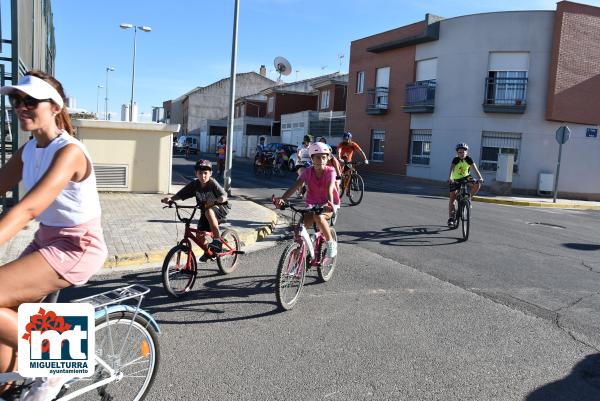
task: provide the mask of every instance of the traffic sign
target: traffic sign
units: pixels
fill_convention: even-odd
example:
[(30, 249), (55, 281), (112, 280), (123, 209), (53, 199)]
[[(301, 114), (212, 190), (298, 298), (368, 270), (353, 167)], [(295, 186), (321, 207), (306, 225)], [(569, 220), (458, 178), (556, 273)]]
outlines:
[(570, 136), (570, 129), (566, 126), (562, 126), (557, 129), (556, 134), (556, 139), (559, 144), (564, 144), (569, 140)]

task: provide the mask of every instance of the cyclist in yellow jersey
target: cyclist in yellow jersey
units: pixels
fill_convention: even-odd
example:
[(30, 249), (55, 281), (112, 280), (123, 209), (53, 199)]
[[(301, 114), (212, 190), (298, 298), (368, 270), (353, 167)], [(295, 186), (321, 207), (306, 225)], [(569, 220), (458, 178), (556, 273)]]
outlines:
[(453, 159), (450, 167), (448, 183), (450, 192), (449, 199), (449, 213), (448, 226), (452, 226), (453, 224), (455, 210), (454, 209), (454, 202), (457, 196), (457, 191), (460, 187), (460, 182), (469, 179), (471, 176), (471, 169), (472, 167), (478, 178), (477, 181), (469, 183), (471, 197), (475, 195), (479, 190), (484, 181), (479, 170), (473, 160), (467, 155), (469, 147), (466, 143), (457, 143), (456, 148), (457, 156)]

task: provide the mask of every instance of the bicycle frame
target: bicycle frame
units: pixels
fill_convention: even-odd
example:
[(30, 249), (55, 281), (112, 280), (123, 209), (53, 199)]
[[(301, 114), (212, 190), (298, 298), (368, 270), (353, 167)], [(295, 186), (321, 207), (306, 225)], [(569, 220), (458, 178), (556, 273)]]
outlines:
[[(194, 216), (199, 207), (197, 206), (180, 206), (175, 204), (177, 215), (179, 220), (185, 223), (184, 237), (179, 243), (188, 247), (190, 253), (191, 252), (192, 246), (192, 241), (196, 244), (205, 252), (210, 256), (214, 256), (214, 253), (208, 246), (205, 239), (206, 236), (215, 237), (211, 231), (206, 231), (191, 227), (191, 223)], [(220, 255), (230, 255), (236, 251), (232, 246), (221, 237), (219, 237), (223, 245), (228, 250), (223, 250)], [(179, 214), (178, 208), (190, 208), (194, 209), (190, 217), (188, 218), (182, 218)], [(189, 257), (186, 267), (184, 268), (189, 269), (190, 258)]]

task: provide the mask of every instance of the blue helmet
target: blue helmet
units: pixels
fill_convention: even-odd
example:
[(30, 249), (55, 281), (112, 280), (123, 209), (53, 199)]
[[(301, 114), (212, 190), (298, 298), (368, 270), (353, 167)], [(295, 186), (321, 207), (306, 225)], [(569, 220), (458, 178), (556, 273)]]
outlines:
[(343, 138), (344, 140), (348, 139), (352, 139), (352, 133), (350, 132), (346, 132), (345, 134), (344, 132)]

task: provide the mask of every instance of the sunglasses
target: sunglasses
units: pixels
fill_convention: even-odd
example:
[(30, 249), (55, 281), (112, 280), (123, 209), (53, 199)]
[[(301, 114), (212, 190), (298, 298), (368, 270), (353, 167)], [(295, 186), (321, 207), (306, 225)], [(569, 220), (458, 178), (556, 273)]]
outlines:
[(48, 102), (52, 99), (37, 99), (30, 96), (21, 97), (13, 95), (9, 95), (9, 100), (13, 108), (15, 109), (23, 105), (30, 110), (34, 109), (42, 102)]

